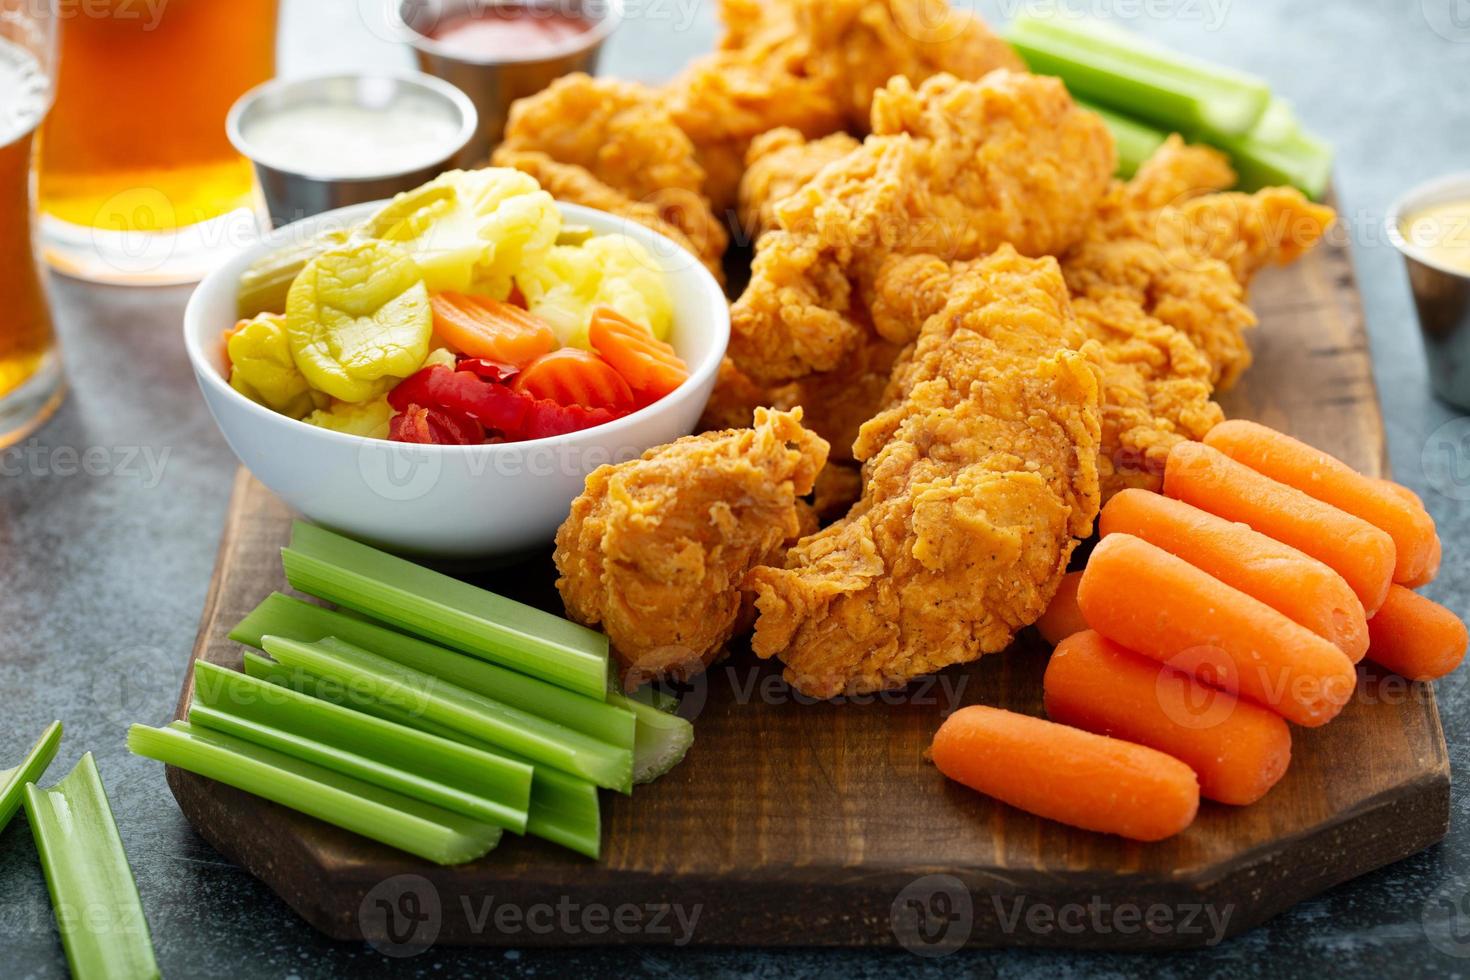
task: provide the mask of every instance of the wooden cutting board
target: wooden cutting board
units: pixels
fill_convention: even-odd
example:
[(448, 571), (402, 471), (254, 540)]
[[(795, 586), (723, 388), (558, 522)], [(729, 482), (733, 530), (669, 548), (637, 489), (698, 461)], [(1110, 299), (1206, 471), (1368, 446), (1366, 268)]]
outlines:
[[(268, 884), (312, 925), (336, 938), (368, 938), (393, 951), (431, 942), (510, 945), (692, 942), (747, 945), (902, 945), (926, 955), (968, 944), (1127, 948), (1200, 946), (1242, 931), (1337, 883), (1412, 854), (1442, 838), (1448, 826), (1449, 765), (1432, 689), (1364, 668), (1357, 697), (1331, 726), (1296, 731), (1291, 771), (1263, 802), (1240, 810), (1206, 802), (1195, 825), (1173, 840), (1147, 846), (1071, 829), (1023, 814), (945, 781), (921, 755), (943, 715), (959, 704), (986, 703), (1039, 714), (1046, 648), (1025, 634), (1012, 650), (865, 703), (804, 703), (781, 683), (778, 670), (740, 651), (688, 692), (698, 738), (686, 761), (670, 775), (628, 798), (604, 793), (604, 858), (596, 863), (537, 840), (510, 838), (480, 863), (440, 869), (212, 781), (170, 768), (167, 779), (186, 817), (212, 845)], [(1226, 401), (1227, 413), (1279, 426), (1373, 474), (1386, 469), (1384, 433), (1347, 246), (1338, 241), (1289, 269), (1266, 272), (1255, 288), (1257, 365)], [(291, 514), (243, 471), (238, 479), (194, 656), (234, 668), (242, 652), (225, 635), (261, 598), (284, 585), (279, 556)], [(480, 579), (486, 586), (560, 612), (548, 556)], [(181, 717), (193, 691), (190, 671), (178, 706)]]

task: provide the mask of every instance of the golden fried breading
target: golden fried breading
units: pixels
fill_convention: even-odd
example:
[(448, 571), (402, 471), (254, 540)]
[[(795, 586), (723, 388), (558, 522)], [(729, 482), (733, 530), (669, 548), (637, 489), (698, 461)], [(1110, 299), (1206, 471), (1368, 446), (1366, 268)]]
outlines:
[(853, 461), (852, 447), (861, 427), (880, 409), (900, 347), (875, 337), (863, 339), (832, 371), (814, 374), (770, 390), (770, 404), (782, 409), (803, 408), (805, 425), (816, 432), (831, 445), (831, 459), (840, 462)]
[(559, 200), (582, 205), (625, 217), (665, 236), (697, 257), (720, 282), (724, 282), (723, 255), (728, 242), (725, 230), (714, 218), (703, 198), (678, 189), (655, 193), (638, 202), (603, 183), (582, 167), (556, 162), (544, 153), (501, 149), (496, 151), (491, 161), (497, 166), (512, 167), (536, 178), (541, 187)]
[(720, 364), (712, 394), (697, 424), (700, 432), (747, 427), (751, 424), (756, 408), (772, 407), (774, 403), (769, 390), (757, 384), (737, 368), (731, 358), (725, 357)]
[(1005, 245), (991, 257), (969, 265), (953, 279), (945, 304), (926, 320), (913, 347), (894, 369), (887, 407), (863, 428), (854, 451), (865, 464), (864, 497), (844, 519), (790, 548), (783, 567), (757, 567), (745, 578), (760, 613), (752, 646), (760, 656), (781, 656), (787, 680), (805, 694), (822, 697), (900, 686), (914, 677), (1005, 648), (1017, 630), (1039, 617), (1054, 593), (1078, 539), (1089, 533), (1098, 509), (1098, 379), (1088, 354), (1077, 352), (1084, 335), (1069, 311), (1066, 289), (1054, 259), (1027, 259)]
[(840, 159), (860, 146), (862, 142), (844, 132), (809, 141), (797, 130), (780, 127), (754, 139), (746, 158), (746, 169), (740, 185), (739, 212), (742, 229), (751, 241), (777, 226), (775, 206), (815, 177), (827, 164)]
[(1193, 197), (1228, 189), (1236, 183), (1236, 175), (1224, 154), (1207, 146), (1185, 143), (1179, 135), (1173, 134), (1141, 166), (1124, 187), (1116, 202), (1134, 213), (1152, 213), (1164, 208), (1181, 204)]
[(759, 240), (750, 285), (732, 309), (731, 357), (754, 379), (768, 384), (834, 368), (870, 332), (865, 307), (882, 264), (895, 255), (932, 254), (949, 261), (979, 258), (1006, 242), (1029, 256), (1063, 252), (1083, 235), (1108, 187), (1115, 162), (1111, 137), (1096, 115), (1076, 107), (1058, 80), (998, 70), (976, 83), (940, 74), (917, 89), (900, 77), (874, 97), (873, 134), (862, 146), (830, 165), (776, 208), (780, 227)]
[(661, 103), (657, 91), (637, 83), (573, 73), (558, 79), (542, 91), (512, 104), (501, 148), (508, 152), (541, 152), (558, 162), (582, 167), (599, 181), (637, 201), (671, 188), (701, 195), (706, 174), (696, 161), (694, 145)]
[(975, 81), (997, 68), (1023, 72), (1026, 66), (1012, 48), (973, 13), (953, 8), (948, 0), (810, 0), (799, 4), (796, 17), (800, 30), (812, 40), (814, 64), (807, 69), (811, 74), (828, 79), (850, 127), (862, 131), (869, 123), (874, 93), (898, 75), (917, 85), (939, 73)]
[(874, 92), (899, 75), (916, 84), (943, 71), (972, 80), (998, 68), (1023, 69), (1019, 57), (974, 14), (950, 9), (946, 0), (722, 0), (721, 17), (726, 29), (718, 51), (694, 62), (664, 90), (671, 114), (693, 141), (707, 175), (706, 192), (722, 215), (735, 206), (748, 148), (760, 134), (786, 126), (812, 139), (847, 130), (865, 134)]
[(1233, 182), (1233, 174), (1215, 152), (1170, 139), (1130, 182), (1112, 188), (1088, 237), (1061, 260), (1078, 321), (1105, 350), (1102, 476), (1106, 498), (1126, 486), (1158, 490), (1169, 449), (1180, 440), (1199, 439), (1224, 417), (1212, 394), (1233, 385), (1252, 360), (1245, 334), (1257, 321), (1245, 304), (1244, 288), (1254, 271), (1271, 261), (1288, 262), (1319, 241), (1333, 218), (1331, 210), (1308, 202), (1295, 190), (1275, 188), (1249, 195), (1208, 191)]
[(1164, 244), (1195, 254), (1204, 254), (1227, 263), (1240, 284), (1247, 285), (1257, 272), (1268, 265), (1290, 263), (1317, 244), (1336, 220), (1332, 208), (1312, 203), (1294, 188), (1272, 187), (1251, 194), (1219, 193), (1196, 198), (1164, 212), (1158, 236)]
[(809, 493), (827, 458), (827, 444), (801, 426), (801, 412), (781, 413), (762, 409), (755, 412), (754, 427), (690, 436), (650, 450), (637, 460), (594, 470), (557, 535), (555, 561), (560, 574), (557, 584), (570, 617), (588, 626), (600, 626), (608, 635), (630, 686), (655, 677), (696, 674), (718, 655), (736, 627), (743, 603), (739, 583), (756, 564), (780, 559), (785, 546), (806, 529), (797, 499)]

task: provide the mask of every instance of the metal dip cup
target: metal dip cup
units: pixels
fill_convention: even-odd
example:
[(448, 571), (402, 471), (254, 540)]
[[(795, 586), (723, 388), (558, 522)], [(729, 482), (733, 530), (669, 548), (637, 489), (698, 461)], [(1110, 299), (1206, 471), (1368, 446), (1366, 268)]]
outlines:
[[(227, 118), (227, 134), (238, 152), (252, 160), (272, 225), (278, 228), (310, 216), (351, 205), (381, 200), (423, 184), (454, 165), (479, 124), (476, 110), (465, 94), (439, 79), (418, 73), (384, 71), (301, 78), (277, 78), (250, 90), (235, 103)], [(410, 169), (364, 175), (288, 170), (270, 162), (270, 147), (257, 145), (250, 139), (251, 123), (276, 112), (296, 107), (345, 105), (383, 111), (403, 99), (422, 107), (426, 101), (441, 104), (448, 120), (456, 126), (455, 134), (436, 158)]]
[[(398, 31), (415, 49), (421, 70), (445, 80), (468, 94), (480, 116), (479, 128), (467, 148), (467, 166), (482, 165), (503, 136), (510, 106), (517, 100), (543, 90), (561, 76), (575, 72), (595, 73), (602, 46), (623, 20), (623, 0), (404, 0), (394, 6)], [(591, 23), (589, 29), (569, 40), (563, 49), (522, 59), (474, 60), (426, 36), (444, 18), (496, 7), (542, 9), (580, 17)]]
[[(1442, 399), (1461, 408), (1470, 409), (1470, 273), (1449, 268), (1435, 260), (1409, 233), (1409, 225), (1420, 211), (1435, 205), (1470, 201), (1470, 173), (1462, 173), (1433, 180), (1414, 188), (1392, 207), (1386, 220), (1386, 234), (1404, 257), (1426, 350), (1429, 373), (1434, 392)], [(1467, 229), (1456, 229), (1455, 233), (1470, 239)]]

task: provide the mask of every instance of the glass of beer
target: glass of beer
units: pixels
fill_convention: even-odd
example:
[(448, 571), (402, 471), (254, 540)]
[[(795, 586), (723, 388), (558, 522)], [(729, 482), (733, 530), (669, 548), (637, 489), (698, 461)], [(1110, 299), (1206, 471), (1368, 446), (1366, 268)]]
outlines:
[(55, 0), (60, 42), (56, 100), (40, 136), (40, 202), (46, 258), (61, 272), (95, 281), (158, 284), (194, 281), (258, 236), (251, 165), (233, 149), (224, 128), (228, 110), (240, 95), (274, 75), (277, 0)]
[(61, 401), (64, 387), (42, 277), (35, 250), (32, 166), (32, 135), (45, 116), (52, 97), (51, 70), (54, 64), (54, 22), (46, 5), (35, 0), (0, 0), (0, 301), (6, 305), (0, 319), (0, 449), (23, 438), (50, 415)]

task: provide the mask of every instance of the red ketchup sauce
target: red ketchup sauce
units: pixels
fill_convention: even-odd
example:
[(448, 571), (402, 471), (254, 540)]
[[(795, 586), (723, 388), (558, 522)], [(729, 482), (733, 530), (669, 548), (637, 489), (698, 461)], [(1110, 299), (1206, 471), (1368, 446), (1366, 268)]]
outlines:
[(426, 32), (426, 36), (442, 45), (448, 52), (461, 57), (478, 60), (517, 60), (547, 55), (565, 48), (576, 38), (595, 26), (590, 20), (554, 9), (537, 8), (533, 5), (510, 4), (485, 7), (442, 19)]

